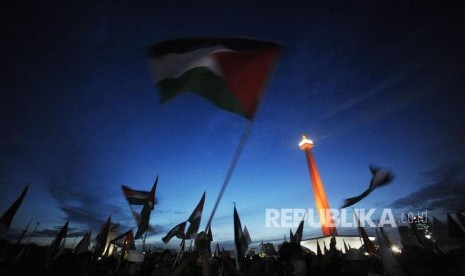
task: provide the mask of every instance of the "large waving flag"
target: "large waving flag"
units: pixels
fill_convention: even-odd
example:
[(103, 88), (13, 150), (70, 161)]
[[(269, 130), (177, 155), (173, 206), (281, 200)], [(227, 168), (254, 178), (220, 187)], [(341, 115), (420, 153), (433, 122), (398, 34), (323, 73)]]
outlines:
[(154, 45), (151, 49), (151, 55), (155, 79), (160, 89), (160, 95), (162, 104), (183, 92), (192, 92), (204, 97), (219, 107), (249, 119), (253, 118), (258, 104), (261, 99), (263, 90), (269, 74), (280, 52), (281, 46), (277, 44), (253, 39), (235, 38), (189, 38), (168, 41)]
[(22, 192), (15, 202), (10, 206), (0, 218), (0, 238), (4, 237), (6, 233), (10, 227), (12, 221), (24, 198), (28, 191), (28, 185), (27, 185)]
[(204, 191), (203, 195), (198, 204), (190, 216), (187, 220), (190, 224), (186, 232), (186, 237), (189, 238), (195, 238), (200, 225), (201, 219), (201, 217), (203, 210), (205, 199), (205, 195), (206, 193)]
[(96, 241), (94, 247), (94, 255), (95, 257), (99, 257), (104, 253), (108, 236), (110, 230), (111, 220), (111, 216), (110, 216), (107, 221), (102, 227), (96, 238)]
[(344, 202), (343, 206), (340, 208), (345, 208), (355, 204), (370, 194), (373, 190), (377, 188), (388, 184), (393, 180), (394, 176), (391, 171), (388, 170), (383, 168), (379, 168), (373, 165), (372, 164), (369, 168), (372, 174), (372, 178), (368, 189), (358, 196), (346, 199)]
[(168, 243), (169, 242), (171, 238), (176, 237), (180, 239), (184, 239), (186, 238), (185, 233), (185, 227), (187, 222), (182, 222), (169, 231), (166, 236), (162, 238), (162, 240), (164, 243)]
[(158, 175), (150, 191), (145, 191), (135, 190), (128, 187), (124, 185), (122, 185), (122, 189), (123, 193), (127, 200), (130, 205), (144, 205), (148, 204), (152, 210), (154, 209), (155, 199), (155, 194), (158, 181)]

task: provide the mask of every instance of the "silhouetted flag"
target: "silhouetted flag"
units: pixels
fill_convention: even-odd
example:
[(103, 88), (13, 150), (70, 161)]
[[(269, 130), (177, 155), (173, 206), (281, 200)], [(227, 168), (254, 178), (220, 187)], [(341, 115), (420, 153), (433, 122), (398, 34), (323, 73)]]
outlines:
[(127, 248), (130, 250), (134, 250), (135, 248), (135, 237), (134, 239), (133, 229), (131, 229), (121, 234), (110, 241), (110, 243), (114, 244), (120, 247), (121, 247), (126, 243)]
[(20, 244), (22, 240), (26, 234), (27, 233), (27, 229), (28, 229), (32, 221), (32, 219), (31, 219), (21, 233), (16, 242), (16, 244)]
[(209, 242), (211, 243), (213, 240), (213, 236), (211, 228), (211, 226), (209, 226), (206, 232), (206, 236)]
[(135, 190), (128, 187), (124, 185), (122, 185), (122, 190), (125, 197), (130, 205), (144, 205), (148, 204), (152, 211), (154, 209), (156, 188), (158, 181), (158, 175), (150, 191), (145, 191)]
[(456, 215), (457, 218), (463, 227), (465, 228), (465, 210), (457, 210)]
[(202, 213), (204, 205), (205, 197), (206, 193), (204, 191), (204, 193), (200, 200), (198, 204), (188, 219), (188, 221), (190, 224), (186, 232), (186, 237), (189, 239), (195, 238), (200, 225)]
[[(243, 259), (248, 246), (247, 243), (244, 233), (243, 233), (241, 224), (239, 216), (237, 212), (236, 207), (234, 207), (234, 238), (236, 250), (236, 256), (237, 260), (236, 264), (240, 264), (241, 263)], [(236, 268), (239, 269), (239, 267)]]
[(89, 249), (91, 238), (91, 232), (87, 232), (83, 237), (78, 243), (73, 250), (74, 254), (78, 254), (83, 253), (89, 251)]
[[(139, 227), (140, 223), (141, 223), (142, 219), (140, 214), (133, 210), (131, 210), (134, 218), (136, 222), (137, 227)], [(147, 230), (148, 232), (152, 232), (154, 231), (153, 227), (149, 224), (148, 223)]]
[(391, 249), (391, 243), (388, 238), (386, 233), (381, 230), (376, 229), (376, 233), (377, 239), (379, 246), (379, 254), (382, 261), (385, 275), (395, 275), (402, 276), (407, 275), (401, 267), (396, 258), (392, 255), (393, 253)]
[(193, 251), (193, 240), (191, 240), (188, 251), (190, 255)]
[(302, 239), (303, 233), (304, 222), (304, 218), (303, 217), (294, 235), (294, 243), (300, 245)]
[(155, 79), (160, 89), (160, 96), (162, 104), (183, 92), (192, 92), (206, 98), (218, 107), (240, 115), (248, 119), (253, 118), (258, 104), (261, 99), (265, 84), (281, 50), (281, 46), (274, 43), (250, 39), (236, 38), (188, 38), (168, 41), (154, 45), (151, 49), (151, 55)]
[(346, 254), (349, 250), (349, 248), (348, 248), (346, 243), (344, 239), (343, 242), (345, 252)]
[(185, 231), (186, 222), (182, 222), (169, 231), (166, 236), (162, 238), (162, 240), (164, 243), (168, 243), (169, 242), (171, 238), (176, 237), (180, 239), (185, 239), (186, 237), (184, 230)]
[(228, 275), (228, 273), (234, 275), (238, 272), (237, 271), (228, 253), (222, 247), (222, 251), (221, 254), (222, 260), (221, 275)]
[(184, 238), (181, 242), (180, 247), (180, 249), (177, 255), (174, 263), (177, 264), (181, 263), (182, 258), (183, 259), (185, 248), (185, 242)]
[(320, 246), (318, 240), (317, 243), (317, 257), (321, 257), (322, 255), (321, 247)]
[(94, 247), (94, 257), (99, 257), (104, 253), (107, 240), (110, 229), (111, 220), (111, 216), (110, 216), (105, 224), (103, 225), (96, 238), (96, 241)]
[(0, 220), (0, 238), (4, 237), (6, 233), (10, 227), (12, 221), (24, 198), (28, 191), (28, 184), (23, 190), (19, 197), (17, 199), (5, 212), (1, 217)]
[(219, 258), (220, 256), (220, 250), (218, 242), (217, 242), (214, 253), (214, 258)]
[(394, 175), (388, 170), (383, 168), (379, 168), (373, 165), (369, 167), (372, 174), (372, 178), (368, 189), (358, 196), (346, 199), (345, 200), (343, 206), (340, 208), (345, 208), (355, 204), (364, 198), (368, 195), (375, 189), (382, 186), (386, 185), (392, 181), (394, 177)]
[(52, 242), (49, 248), (49, 259), (56, 253), (61, 249), (62, 243), (64, 239), (66, 239), (68, 229), (69, 221), (67, 221), (60, 230), (58, 234)]
[(250, 245), (252, 242), (250, 235), (246, 226), (244, 226), (243, 232), (247, 245)]
[(357, 214), (354, 209), (354, 215), (356, 219), (358, 230), (361, 237), (364, 243), (364, 246), (365, 250), (367, 253), (376, 254), (376, 250), (373, 243), (369, 238), (364, 228), (364, 227), (361, 226), (360, 221)]
[(463, 239), (465, 239), (465, 233), (461, 228), (457, 222), (449, 215), (451, 214), (447, 214), (447, 219), (448, 231), (449, 237), (462, 240)]
[(379, 231), (380, 233), (384, 238), (384, 240), (388, 248), (391, 248), (393, 244), (392, 243), (389, 238), (388, 234), (385, 232), (383, 227), (379, 227)]
[(150, 205), (146, 204), (148, 205), (144, 205), (140, 214), (140, 218), (141, 218), (139, 225), (138, 224), (138, 229), (135, 236), (135, 239), (139, 239), (147, 230), (149, 226), (150, 217), (151, 213), (151, 209)]
[(434, 217), (433, 216), (432, 232), (433, 238), (435, 242), (438, 246), (443, 246), (456, 244), (456, 240), (453, 239), (449, 237), (448, 232), (449, 231), (447, 226), (436, 218)]

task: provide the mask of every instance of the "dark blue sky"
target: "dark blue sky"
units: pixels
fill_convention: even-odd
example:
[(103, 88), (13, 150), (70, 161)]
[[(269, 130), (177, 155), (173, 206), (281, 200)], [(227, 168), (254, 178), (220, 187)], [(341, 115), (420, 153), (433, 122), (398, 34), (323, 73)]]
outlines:
[[(17, 196), (27, 182), (31, 183), (30, 190), (13, 224), (14, 229), (23, 228), (29, 219), (40, 222), (45, 236), (68, 218), (73, 232), (97, 229), (109, 214), (126, 228), (135, 227), (129, 209), (120, 189), (121, 183), (139, 189), (150, 189), (156, 174), (160, 177), (157, 195), (160, 201), (150, 219), (159, 233), (149, 239), (156, 243), (173, 226), (187, 218), (205, 190), (207, 194), (202, 228), (210, 213), (245, 123), (245, 119), (218, 109), (203, 99), (187, 93), (160, 107), (156, 90), (150, 77), (146, 50), (149, 45), (168, 39), (190, 36), (248, 36), (281, 43), (285, 48), (260, 110), (249, 140), (213, 222), (214, 240), (227, 241), (233, 240), (232, 201), (236, 202), (243, 224), (247, 225), (253, 240), (281, 238), (289, 229), (265, 229), (265, 208), (315, 208), (304, 155), (296, 146), (303, 132), (315, 141), (314, 152), (331, 206), (339, 207), (344, 199), (366, 190), (370, 177), (368, 165), (372, 163), (391, 168), (397, 177), (391, 185), (376, 191), (356, 206), (362, 208), (394, 207), (398, 210), (431, 208), (440, 214), (458, 208), (465, 197), (463, 181), (465, 138), (465, 24), (463, 3), (437, 3), (414, 1), (308, 3), (304, 1), (175, 1), (96, 1), (90, 3), (55, 3), (41, 0), (39, 4), (17, 3), (1, 8), (2, 29), (0, 58), (3, 69), (0, 73), (2, 96), (0, 103), (0, 212), (4, 210)], [(319, 236), (320, 229), (305, 228), (305, 236)]]

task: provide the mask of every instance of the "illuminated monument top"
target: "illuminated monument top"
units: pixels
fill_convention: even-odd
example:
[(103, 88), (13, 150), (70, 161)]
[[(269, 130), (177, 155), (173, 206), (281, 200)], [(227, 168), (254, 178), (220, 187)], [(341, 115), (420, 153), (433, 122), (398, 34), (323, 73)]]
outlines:
[(325, 193), (323, 184), (311, 149), (314, 147), (313, 141), (308, 139), (304, 134), (300, 143), (299, 144), (300, 149), (304, 151), (306, 156), (309, 171), (316, 204), (320, 218), (323, 236), (328, 236), (337, 235), (337, 230), (332, 224), (333, 220), (331, 214), (329, 213), (330, 207)]
[(308, 147), (309, 149), (313, 148), (314, 144), (312, 140), (310, 140), (305, 136), (307, 135), (302, 135), (302, 139), (300, 143), (299, 144), (300, 149), (303, 150), (307, 149)]

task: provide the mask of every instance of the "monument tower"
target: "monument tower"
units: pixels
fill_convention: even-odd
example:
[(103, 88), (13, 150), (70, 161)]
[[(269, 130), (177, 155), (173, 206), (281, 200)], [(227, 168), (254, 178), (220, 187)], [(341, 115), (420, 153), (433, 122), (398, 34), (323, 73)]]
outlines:
[(304, 151), (306, 156), (313, 191), (322, 229), (323, 236), (330, 236), (337, 235), (337, 231), (333, 224), (332, 214), (329, 211), (330, 207), (325, 193), (323, 184), (319, 173), (316, 164), (312, 151), (314, 145), (313, 141), (308, 139), (304, 134), (300, 143), (299, 144), (300, 149)]

